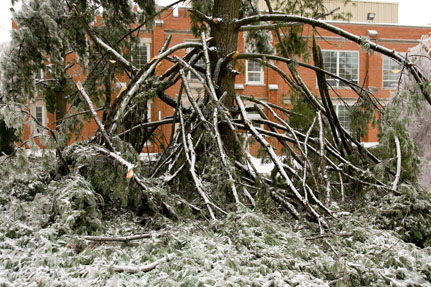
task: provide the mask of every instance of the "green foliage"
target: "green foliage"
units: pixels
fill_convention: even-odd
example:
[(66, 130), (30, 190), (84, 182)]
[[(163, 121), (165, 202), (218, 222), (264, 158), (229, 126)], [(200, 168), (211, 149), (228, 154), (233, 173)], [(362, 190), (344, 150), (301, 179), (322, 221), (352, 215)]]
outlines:
[(35, 178), (31, 177), (29, 178), (15, 178), (8, 184), (3, 188), (3, 192), (17, 198), (21, 200), (30, 201), (34, 200), (36, 194), (44, 192), (47, 187), (44, 178)]
[[(209, 0), (193, 0), (195, 1), (191, 1), (192, 7), (192, 8), (197, 10), (205, 14), (206, 15), (212, 15), (213, 4), (213, 0), (207, 1)], [(207, 28), (206, 24), (201, 22), (199, 18), (192, 14), (186, 16), (190, 16), (191, 24), (191, 28), (192, 32), (195, 37), (200, 37), (201, 32), (206, 32), (208, 28)]]
[[(395, 159), (397, 155), (395, 141), (395, 135), (399, 139), (401, 148), (402, 164), (401, 181), (406, 181), (415, 184), (417, 181), (418, 168), (419, 160), (417, 156), (417, 147), (410, 135), (409, 130), (409, 120), (404, 111), (405, 111), (404, 105), (395, 100), (385, 108), (385, 121), (380, 125), (379, 142), (382, 147), (380, 150), (382, 157), (388, 159), (394, 159), (389, 162), (389, 166), (392, 170), (396, 170), (396, 161)], [(411, 109), (413, 105), (409, 105), (407, 109)]]
[[(47, 107), (47, 111), (53, 113), (57, 110), (56, 104), (66, 102), (71, 105), (73, 110), (82, 111), (81, 100), (77, 100), (78, 95), (75, 91), (73, 82), (65, 67), (73, 64), (78, 65), (82, 72), (88, 75), (85, 84), (91, 97), (97, 106), (104, 93), (104, 78), (109, 65), (105, 64), (110, 59), (101, 57), (100, 52), (94, 45), (90, 45), (83, 26), (75, 15), (75, 7), (79, 10), (85, 23), (95, 23), (97, 18), (98, 25), (92, 26), (93, 32), (120, 52), (129, 46), (134, 37), (128, 37), (120, 42), (120, 38), (129, 32), (130, 26), (138, 21), (145, 21), (147, 28), (153, 24), (156, 7), (154, 1), (100, 0), (32, 0), (23, 2), (21, 9), (13, 13), (13, 19), (19, 28), (12, 31), (12, 40), (10, 44), (5, 50), (0, 64), (1, 68), (3, 93), (1, 102), (10, 105), (10, 109), (33, 102), (37, 95), (42, 95)], [(24, 120), (20, 113), (10, 113), (2, 107), (0, 114), (11, 122), (6, 126), (21, 127)], [(62, 135), (58, 130), (58, 137), (63, 137), (66, 143), (75, 130), (62, 129), (63, 133), (70, 135)], [(76, 59), (66, 61), (66, 57), (72, 51), (77, 55)], [(119, 74), (123, 72), (117, 64), (114, 73)], [(36, 79), (42, 70), (45, 75), (44, 79)], [(134, 3), (138, 4), (140, 10), (136, 12), (133, 8)], [(88, 110), (87, 106), (83, 107)]]
[[(303, 30), (303, 25), (297, 25), (287, 28), (283, 28), (283, 36), (284, 34), (283, 41), (284, 45), (287, 49), (288, 55), (295, 55), (299, 57), (302, 57), (307, 60), (310, 57), (309, 52), (308, 43), (308, 39), (305, 39), (302, 34)], [(281, 44), (277, 42), (276, 46), (278, 53), (282, 53)]]
[(358, 139), (365, 137), (368, 133), (368, 125), (371, 123), (374, 128), (377, 122), (375, 114), (375, 111), (373, 103), (373, 99), (365, 96), (359, 98), (355, 104), (349, 108), (349, 114), (351, 121), (350, 128), (353, 138)]
[(303, 95), (294, 91), (290, 91), (290, 98), (292, 106), (291, 113), (289, 117), (289, 125), (293, 128), (303, 132), (307, 131), (311, 125), (315, 116), (316, 111), (304, 97)]
[[(118, 201), (124, 207), (128, 206), (134, 209), (142, 203), (140, 188), (135, 184), (126, 178), (127, 171), (125, 167), (121, 166), (111, 159), (103, 155), (99, 154), (87, 147), (85, 143), (76, 143), (67, 148), (66, 153), (66, 160), (70, 162), (72, 167), (80, 166), (79, 173), (89, 181), (96, 191), (104, 197), (106, 201)], [(131, 162), (138, 162), (137, 155), (135, 152), (123, 147), (120, 149), (124, 158)], [(138, 171), (139, 167), (134, 170)]]
[[(275, 0), (277, 10), (282, 9), (285, 13), (294, 15), (298, 15), (306, 17), (325, 19), (329, 18), (335, 20), (349, 20), (349, 15), (342, 13), (332, 13), (331, 15), (325, 16), (326, 12), (332, 12), (327, 10), (324, 5), (325, 0), (300, 0), (296, 1), (286, 0)], [(343, 3), (344, 5), (348, 4), (352, 0), (344, 0)]]
[(272, 33), (264, 30), (252, 30), (254, 31), (250, 31), (245, 34), (245, 46), (248, 53), (257, 53), (268, 54), (270, 55), (274, 53), (274, 49), (271, 45), (272, 41)]
[(427, 247), (431, 246), (431, 194), (429, 191), (419, 190), (407, 184), (401, 184), (398, 189), (399, 195), (388, 194), (382, 199), (378, 209), (378, 219), (380, 224), (383, 228), (396, 231), (404, 241), (412, 243), (420, 247)]
[[(324, 16), (329, 11), (325, 8), (323, 0), (300, 0), (298, 1), (284, 0), (275, 1), (275, 10), (284, 12), (284, 13), (292, 15), (298, 15), (306, 17), (323, 19), (330, 18), (336, 20), (348, 20), (350, 16), (344, 13), (333, 13), (328, 16)], [(283, 36), (283, 42), (288, 51), (289, 56), (295, 55), (303, 58), (307, 60), (310, 56), (308, 46), (308, 39), (302, 35), (303, 31), (303, 25), (293, 25), (291, 26), (281, 28)], [(281, 54), (281, 47), (279, 42), (276, 47), (278, 52)], [(350, 0), (345, 0), (344, 5), (350, 2)]]
[(77, 176), (66, 179), (59, 183), (54, 183), (49, 187), (54, 190), (56, 200), (54, 206), (54, 212), (56, 223), (60, 233), (91, 233), (100, 230), (102, 225), (101, 220), (101, 213), (99, 210), (99, 205), (103, 203), (103, 198), (95, 192), (91, 184), (81, 177)]
[(14, 148), (14, 143), (17, 139), (17, 137), (13, 128), (8, 128), (3, 120), (0, 119), (0, 155), (4, 153), (9, 154), (13, 152)]
[[(341, 286), (430, 286), (431, 272), (429, 264), (431, 257), (429, 248), (420, 249), (399, 239), (396, 232), (377, 229), (368, 206), (356, 214), (340, 216), (325, 233), (326, 237), (311, 239), (320, 233), (318, 226), (310, 223), (292, 221), (273, 211), (273, 217), (242, 207), (222, 220), (209, 224), (205, 221), (183, 222), (177, 225), (167, 221), (139, 217), (127, 210), (111, 208), (102, 216), (96, 209), (103, 201), (88, 182), (79, 176), (68, 178), (61, 182), (53, 182), (35, 195), (33, 200), (16, 198), (0, 185), (0, 260), (3, 264), (0, 270), (0, 277), (4, 283), (23, 286), (32, 285), (37, 280), (46, 286), (68, 286), (83, 285), (107, 286), (116, 284), (131, 286), (158, 286), (162, 281), (164, 286), (214, 285), (233, 286), (260, 286), (268, 283), (277, 286), (289, 285), (298, 287), (323, 286), (335, 281), (342, 282)], [(132, 243), (92, 243), (81, 238), (76, 232), (88, 233), (103, 230), (104, 234), (125, 236), (150, 232), (156, 236)], [(167, 255), (169, 260), (157, 266), (157, 271), (132, 274), (112, 272), (111, 265), (139, 266), (148, 264)], [(429, 209), (430, 198), (418, 196), (411, 189), (400, 188), (410, 203), (423, 209)], [(23, 181), (16, 180), (11, 186), (21, 190)], [(394, 196), (384, 201), (396, 203), (394, 207), (400, 203)], [(29, 179), (28, 183), (39, 182), (45, 183), (45, 179)], [(142, 228), (143, 223), (152, 225), (152, 231)], [(382, 212), (381, 217), (391, 220), (393, 216)], [(414, 220), (409, 213), (405, 219), (411, 224)], [(431, 230), (427, 224), (421, 231)], [(156, 231), (161, 224), (165, 227), (160, 231)]]

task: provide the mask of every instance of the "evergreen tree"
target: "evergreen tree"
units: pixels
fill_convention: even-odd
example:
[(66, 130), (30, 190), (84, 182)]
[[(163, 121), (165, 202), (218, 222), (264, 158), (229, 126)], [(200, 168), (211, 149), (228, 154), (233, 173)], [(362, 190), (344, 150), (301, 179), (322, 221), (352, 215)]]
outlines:
[[(152, 212), (161, 211), (174, 216), (175, 196), (167, 195), (156, 188), (150, 178), (158, 178), (165, 189), (175, 191), (192, 189), (201, 200), (203, 209), (214, 220), (227, 203), (255, 205), (255, 198), (265, 195), (299, 219), (302, 209), (324, 226), (326, 222), (322, 214), (334, 215), (328, 206), (332, 200), (344, 199), (343, 183), (374, 186), (387, 190), (396, 189), (391, 177), (399, 178), (399, 170), (385, 169), (388, 174), (383, 180), (370, 172), (370, 165), (385, 163), (363, 147), (358, 140), (340, 125), (329, 95), (326, 77), (337, 76), (324, 71), (321, 51), (314, 40), (312, 54), (315, 66), (301, 62), (295, 56), (308, 54), (301, 35), (302, 25), (309, 25), (333, 32), (369, 50), (384, 54), (402, 63), (417, 82), (425, 99), (431, 103), (429, 95), (423, 84), (426, 79), (410, 62), (395, 52), (321, 21), (326, 16), (333, 16), (331, 11), (325, 11), (321, 0), (279, 1), (272, 7), (272, 1), (266, 1), (268, 13), (260, 14), (254, 0), (219, 0), (209, 1), (193, 0), (189, 12), (192, 16), (193, 30), (201, 39), (201, 43), (187, 43), (171, 46), (169, 37), (157, 56), (139, 70), (128, 61), (128, 53), (136, 40), (133, 33), (143, 26), (150, 27), (159, 12), (153, 1), (133, 0), (30, 0), (23, 2), (22, 9), (14, 13), (14, 20), (19, 27), (12, 32), (12, 41), (1, 62), (4, 94), (1, 113), (9, 115), (8, 122), (19, 128), (28, 117), (10, 111), (26, 112), (24, 106), (36, 100), (37, 95), (42, 94), (49, 111), (57, 114), (56, 132), (46, 127), (54, 141), (61, 171), (67, 174), (73, 171), (84, 175), (107, 196), (119, 197), (124, 205), (140, 203)], [(245, 59), (254, 60), (274, 70), (307, 102), (314, 119), (300, 131), (291, 126), (286, 119), (289, 113), (284, 108), (235, 94), (236, 62)], [(138, 160), (138, 154), (159, 125), (172, 124), (172, 133), (168, 146), (154, 166), (144, 168)], [(243, 144), (243, 133), (238, 130), (246, 130), (260, 143), (266, 155), (275, 165), (271, 178), (259, 176)], [(66, 144), (72, 132), (79, 134), (78, 114), (96, 120), (99, 129), (93, 139), (68, 148)], [(150, 123), (146, 117), (147, 101), (156, 97), (175, 109), (173, 117)], [(366, 103), (357, 110), (368, 110), (362, 118), (368, 122), (371, 108), (378, 108), (372, 95), (353, 82), (340, 78)], [(299, 65), (318, 75), (319, 98), (311, 92), (297, 72)], [(243, 99), (254, 101), (267, 130), (255, 127), (248, 118)], [(193, 99), (186, 75), (193, 72), (203, 84), (205, 92), (203, 99)], [(126, 74), (131, 80), (117, 98), (111, 99), (112, 89), (116, 84), (115, 74)], [(248, 32), (248, 43), (255, 48), (243, 54), (238, 52), (238, 37), (242, 31)], [(175, 65), (163, 74), (154, 73), (158, 64), (166, 60), (172, 61)], [(182, 84), (176, 100), (164, 92), (180, 80)], [(268, 45), (269, 35), (276, 35), (278, 44), (276, 55)], [(284, 148), (285, 156), (280, 158), (272, 146), (277, 142)], [(184, 58), (173, 56), (177, 50), (191, 50)], [(191, 108), (183, 107), (182, 97), (191, 101)], [(288, 69), (288, 74), (271, 62), (276, 61)], [(104, 109), (102, 119), (96, 114), (96, 108)], [(196, 64), (200, 58), (206, 63), (203, 69)], [(189, 199), (189, 194), (178, 192), (176, 196)], [(248, 191), (250, 186), (257, 186), (259, 192)], [(73, 115), (66, 116), (68, 104)], [(220, 184), (219, 177), (228, 179)], [(367, 122), (356, 125), (362, 128)], [(175, 123), (180, 125), (175, 133)]]

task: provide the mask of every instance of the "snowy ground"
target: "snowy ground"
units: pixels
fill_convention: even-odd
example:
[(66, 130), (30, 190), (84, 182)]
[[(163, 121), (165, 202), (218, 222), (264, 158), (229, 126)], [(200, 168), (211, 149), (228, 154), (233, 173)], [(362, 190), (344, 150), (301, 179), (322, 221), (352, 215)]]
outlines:
[[(230, 214), (224, 219), (212, 223), (188, 219), (173, 223), (160, 217), (144, 218), (123, 210), (107, 207), (104, 213), (91, 208), (97, 198), (77, 179), (66, 180), (59, 184), (55, 181), (46, 186), (43, 178), (36, 178), (30, 182), (24, 173), (21, 180), (15, 180), (11, 186), (12, 177), (0, 180), (0, 286), (216, 286), (406, 286), (431, 286), (431, 248), (421, 248), (403, 241), (396, 232), (378, 229), (373, 223), (373, 213), (362, 210), (357, 210), (357, 215), (339, 212), (345, 216), (331, 222), (331, 228), (322, 235), (315, 224), (297, 221), (281, 216), (276, 210), (267, 215), (245, 209)], [(83, 239), (86, 230), (94, 230), (92, 235), (123, 236), (149, 233), (152, 237), (127, 243), (115, 242), (96, 242)], [(119, 273), (113, 269), (118, 265), (136, 267), (147, 265), (162, 258), (168, 259), (149, 272)], [(85, 224), (76, 225), (82, 217), (88, 218)], [(81, 192), (86, 198), (80, 197)]]
[[(334, 223), (332, 232), (321, 237), (307, 226), (294, 222), (271, 220), (266, 216), (245, 210), (230, 214), (227, 218), (212, 224), (200, 221), (178, 223), (166, 222), (153, 231), (143, 228), (142, 218), (120, 210), (113, 210), (103, 218), (104, 235), (132, 235), (150, 232), (153, 237), (126, 243), (100, 243), (84, 240), (82, 236), (71, 233), (61, 234), (58, 224), (50, 222), (51, 199), (46, 190), (35, 194), (34, 199), (26, 198), (16, 190), (8, 194), (2, 189), (0, 195), (0, 286), (305, 286), (431, 286), (431, 249), (420, 249), (397, 238), (392, 232), (379, 230), (363, 220), (360, 226), (358, 219), (352, 217), (343, 219), (343, 224)], [(169, 260), (150, 272), (131, 274), (113, 272), (113, 265), (141, 266), (167, 256)]]

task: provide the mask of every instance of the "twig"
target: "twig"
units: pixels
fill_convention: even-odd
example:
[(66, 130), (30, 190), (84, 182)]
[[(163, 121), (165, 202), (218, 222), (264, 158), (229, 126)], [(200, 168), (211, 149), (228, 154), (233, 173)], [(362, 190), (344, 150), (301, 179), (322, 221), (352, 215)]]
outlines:
[(136, 266), (126, 266), (116, 265), (112, 266), (112, 269), (116, 272), (121, 272), (130, 273), (132, 274), (142, 272), (146, 272), (150, 271), (154, 269), (160, 264), (164, 262), (169, 260), (168, 256), (166, 256), (151, 263), (147, 265), (140, 266), (134, 267)]
[(329, 233), (319, 234), (315, 236), (306, 237), (305, 240), (314, 240), (326, 238), (331, 237), (350, 237), (354, 235), (354, 233), (353, 232), (349, 232), (347, 233)]
[(150, 234), (139, 234), (141, 235), (123, 236), (115, 236), (111, 237), (101, 236), (84, 236), (83, 239), (93, 241), (103, 241), (110, 242), (115, 241), (124, 242), (128, 242), (133, 240), (137, 240), (146, 238), (150, 238), (153, 236)]

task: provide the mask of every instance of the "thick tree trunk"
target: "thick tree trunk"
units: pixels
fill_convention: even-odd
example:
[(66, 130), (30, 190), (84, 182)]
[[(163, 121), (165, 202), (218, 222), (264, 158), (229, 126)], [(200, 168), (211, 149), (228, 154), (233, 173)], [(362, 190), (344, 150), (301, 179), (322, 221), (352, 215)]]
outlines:
[[(216, 27), (213, 26), (211, 33), (216, 49), (216, 53), (211, 55), (211, 61), (214, 68), (219, 58), (225, 57), (230, 53), (237, 50), (237, 46), (239, 31), (235, 25), (231, 25), (232, 21), (239, 18), (242, 5), (241, 0), (214, 0), (213, 17), (223, 19), (219, 23), (215, 23)], [(224, 106), (230, 110), (234, 107), (234, 102), (235, 92), (234, 88), (235, 80), (235, 74), (230, 66), (222, 67), (217, 83), (218, 89), (218, 95), (221, 96), (225, 91), (227, 93), (222, 102)], [(233, 155), (235, 154), (235, 135), (229, 128), (227, 124), (222, 123), (219, 127), (224, 146), (227, 148), (228, 154)]]
[[(217, 27), (213, 28), (210, 35), (214, 38), (214, 43), (217, 50), (217, 58), (212, 61), (213, 65), (217, 64), (217, 60), (224, 57), (230, 53), (237, 50), (237, 46), (239, 31), (235, 25), (231, 25), (232, 21), (239, 18), (239, 11), (241, 8), (242, 4), (241, 0), (215, 0), (214, 2), (213, 17), (223, 19), (220, 23), (216, 24)], [(221, 76), (219, 79), (218, 84), (221, 90), (228, 93), (223, 102), (224, 105), (229, 108), (233, 107), (234, 99), (234, 90), (235, 74), (226, 66), (220, 74)]]

